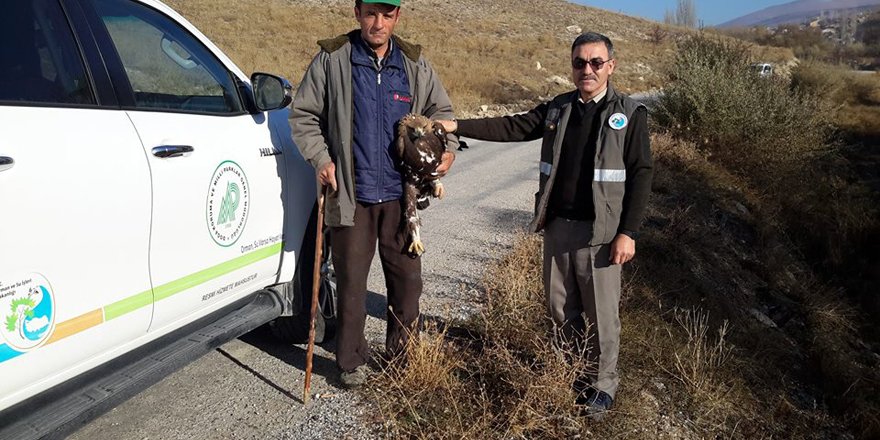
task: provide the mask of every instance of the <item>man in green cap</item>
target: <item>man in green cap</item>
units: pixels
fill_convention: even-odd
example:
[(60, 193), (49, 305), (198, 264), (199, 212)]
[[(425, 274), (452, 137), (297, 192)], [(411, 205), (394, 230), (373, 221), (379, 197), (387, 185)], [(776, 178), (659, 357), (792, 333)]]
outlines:
[[(320, 51), (311, 63), (300, 84), (290, 116), (293, 138), (303, 155), (315, 168), (320, 182), (334, 191), (327, 197), (325, 221), (329, 227), (333, 262), (337, 277), (338, 321), (336, 358), (342, 385), (355, 388), (366, 382), (369, 347), (364, 335), (368, 273), (377, 245), (386, 282), (388, 305), (387, 312), (386, 349), (390, 357), (401, 354), (409, 337), (417, 332), (422, 284), (420, 258), (408, 255), (401, 226), (403, 185), (398, 156), (394, 145), (397, 122), (408, 113), (421, 114), (433, 119), (453, 119), (452, 105), (436, 73), (424, 57), (420, 46), (406, 42), (392, 33), (401, 16), (400, 0), (356, 0), (354, 14), (361, 28), (335, 38), (319, 41)], [(447, 150), (438, 171), (442, 177), (452, 164), (455, 155)], [(446, 141), (450, 150), (458, 143), (451, 134)]]

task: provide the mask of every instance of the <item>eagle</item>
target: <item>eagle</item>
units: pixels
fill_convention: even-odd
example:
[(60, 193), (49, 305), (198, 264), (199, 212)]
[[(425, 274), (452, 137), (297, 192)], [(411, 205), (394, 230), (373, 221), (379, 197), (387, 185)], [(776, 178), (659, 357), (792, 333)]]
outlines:
[(424, 246), (420, 238), (420, 221), (418, 210), (427, 208), (430, 196), (443, 199), (446, 191), (439, 179), (437, 169), (441, 162), (442, 155), (446, 150), (446, 132), (441, 124), (435, 122), (424, 116), (410, 113), (401, 119), (398, 126), (397, 149), (400, 160), (403, 179), (404, 215), (404, 228), (411, 241), (408, 250), (411, 255), (420, 256), (424, 251)]

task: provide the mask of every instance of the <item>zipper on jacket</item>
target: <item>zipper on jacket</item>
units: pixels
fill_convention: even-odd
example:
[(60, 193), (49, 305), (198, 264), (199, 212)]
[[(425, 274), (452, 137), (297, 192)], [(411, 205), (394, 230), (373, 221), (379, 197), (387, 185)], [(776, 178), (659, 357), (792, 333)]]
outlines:
[(383, 181), (384, 170), (383, 155), (384, 146), (381, 145), (379, 141), (382, 139), (384, 132), (383, 126), (384, 114), (383, 108), (384, 102), (384, 97), (382, 96), (381, 75), (382, 66), (378, 65), (377, 68), (377, 94), (376, 98), (377, 106), (376, 120), (378, 129), (376, 133), (375, 145), (379, 146), (376, 151), (377, 157), (377, 170), (378, 174), (377, 179), (377, 185), (376, 189), (378, 198), (380, 203), (384, 202), (378, 195), (382, 195), (384, 186)]

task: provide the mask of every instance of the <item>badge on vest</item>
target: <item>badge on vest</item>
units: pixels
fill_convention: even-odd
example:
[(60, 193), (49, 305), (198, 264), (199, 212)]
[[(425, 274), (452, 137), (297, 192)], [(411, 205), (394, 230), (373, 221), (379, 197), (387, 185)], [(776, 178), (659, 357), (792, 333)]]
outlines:
[(610, 117), (608, 122), (610, 127), (615, 130), (621, 130), (626, 127), (628, 123), (628, 119), (625, 114), (621, 113), (615, 113)]

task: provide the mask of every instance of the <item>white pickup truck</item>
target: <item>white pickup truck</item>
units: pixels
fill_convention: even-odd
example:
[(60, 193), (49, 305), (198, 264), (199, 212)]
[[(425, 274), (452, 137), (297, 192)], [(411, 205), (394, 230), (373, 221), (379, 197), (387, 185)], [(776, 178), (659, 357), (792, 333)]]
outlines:
[[(316, 185), (313, 171), (292, 143), (287, 117), (291, 86), (282, 78), (257, 72), (249, 78), (191, 24), (167, 6), (155, 0), (30, 0), (4, 2), (0, 21), (0, 245), (0, 439), (59, 436), (226, 341), (271, 321), (278, 335), (301, 339), (305, 326), (303, 290), (309, 298), (314, 250)], [(333, 298), (330, 268), (325, 263), (324, 298)]]

